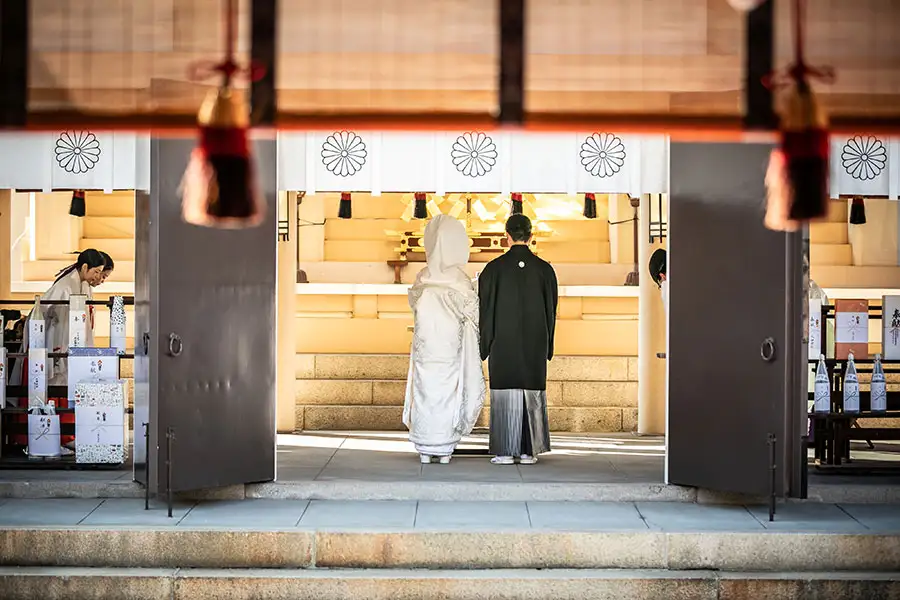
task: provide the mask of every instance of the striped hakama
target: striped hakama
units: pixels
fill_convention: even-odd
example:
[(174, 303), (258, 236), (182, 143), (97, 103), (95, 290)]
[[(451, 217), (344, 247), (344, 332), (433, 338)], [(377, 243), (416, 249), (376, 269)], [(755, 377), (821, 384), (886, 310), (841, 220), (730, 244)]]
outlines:
[(550, 451), (550, 442), (546, 393), (542, 390), (532, 390), (512, 389), (498, 390), (490, 389), (490, 434), (489, 453), (496, 456), (511, 456), (518, 457), (523, 455), (534, 456)]

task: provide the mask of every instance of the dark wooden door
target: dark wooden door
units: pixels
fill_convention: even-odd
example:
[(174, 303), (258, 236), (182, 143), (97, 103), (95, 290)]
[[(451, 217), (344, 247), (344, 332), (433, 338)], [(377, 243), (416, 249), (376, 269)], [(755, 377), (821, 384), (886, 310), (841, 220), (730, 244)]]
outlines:
[(156, 401), (157, 490), (165, 490), (166, 430), (172, 428), (172, 490), (177, 491), (270, 480), (275, 477), (276, 251), (276, 151), (274, 141), (254, 144), (258, 180), (264, 189), (268, 206), (266, 220), (260, 227), (240, 230), (222, 230), (194, 226), (183, 222), (178, 187), (195, 140), (154, 139), (151, 150), (151, 232), (152, 248), (150, 321), (152, 334), (150, 385), (151, 402)]
[(716, 490), (754, 494), (766, 494), (771, 483), (768, 436), (774, 436), (778, 469), (776, 493), (784, 493), (795, 447), (794, 403), (801, 400), (790, 378), (803, 349), (795, 330), (800, 317), (791, 318), (800, 270), (799, 234), (773, 232), (764, 227), (765, 193), (764, 179), (771, 146), (758, 144), (673, 143), (671, 147), (669, 220), (668, 411), (667, 482)]

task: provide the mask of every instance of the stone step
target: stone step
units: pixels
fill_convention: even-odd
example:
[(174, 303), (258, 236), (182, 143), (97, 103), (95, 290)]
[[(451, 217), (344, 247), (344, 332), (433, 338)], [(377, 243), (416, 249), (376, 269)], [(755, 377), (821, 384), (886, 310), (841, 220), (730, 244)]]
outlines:
[[(75, 257), (69, 260), (49, 260), (23, 261), (23, 281), (31, 281), (52, 282), (59, 271), (74, 262)], [(134, 282), (134, 260), (121, 260), (114, 255), (115, 269), (108, 282)], [(102, 287), (97, 291), (102, 292)]]
[(110, 194), (106, 194), (95, 192), (88, 192), (86, 196), (86, 217), (130, 217), (133, 221), (134, 215), (134, 193), (130, 191), (121, 191)]
[[(306, 431), (406, 431), (406, 426), (402, 423), (403, 396), (398, 392), (388, 396), (377, 396), (378, 404), (347, 404), (347, 399), (338, 397), (316, 398), (314, 403), (298, 390), (295, 423), (296, 429)], [(551, 432), (600, 433), (634, 432), (637, 426), (637, 416), (636, 399), (625, 395), (616, 397), (584, 396), (579, 400), (586, 403), (592, 399), (598, 404), (607, 401), (619, 405), (579, 406), (557, 406), (565, 400), (565, 396), (551, 400), (548, 394), (548, 415)], [(489, 423), (489, 397), (475, 426), (486, 427)]]
[(810, 274), (813, 280), (822, 288), (858, 288), (893, 289), (900, 288), (900, 266), (848, 266), (818, 265), (813, 263), (810, 268)]
[(900, 592), (900, 581), (892, 574), (863, 572), (833, 573), (808, 573), (782, 572), (765, 574), (742, 572), (601, 569), (545, 570), (451, 570), (421, 571), (408, 569), (372, 570), (287, 570), (31, 568), (2, 568), (0, 572), (0, 596), (7, 600), (58, 600), (116, 598), (139, 600), (220, 600), (224, 598), (265, 598), (271, 600), (293, 600), (299, 598), (314, 598), (318, 600), (391, 600), (406, 599), (429, 600), (484, 600), (490, 598), (501, 600), (654, 600), (673, 598), (700, 600), (776, 598), (840, 598), (846, 600), (870, 600), (876, 598), (896, 598)]
[[(304, 380), (333, 380), (406, 381), (409, 367), (409, 354), (315, 354), (297, 353), (296, 358), (296, 378)], [(563, 355), (554, 357), (548, 365), (548, 381), (555, 382), (637, 382), (637, 356), (567, 356)]]
[[(663, 484), (661, 473), (644, 481), (624, 482), (581, 482), (576, 478), (542, 481), (539, 476), (533, 480), (517, 482), (504, 481), (486, 482), (474, 480), (448, 481), (435, 480), (405, 481), (399, 476), (393, 478), (381, 476), (377, 473), (371, 478), (360, 477), (348, 479), (301, 479), (279, 476), (280, 481), (230, 486), (208, 490), (200, 490), (177, 495), (183, 501), (219, 499), (232, 501), (287, 500), (423, 502), (434, 501), (465, 501), (475, 498), (498, 502), (676, 502), (706, 504), (732, 503), (742, 498), (691, 487)], [(95, 478), (87, 480), (71, 475), (67, 478), (42, 479), (38, 477), (0, 481), (0, 503), (7, 499), (47, 500), (60, 499), (136, 501), (144, 498), (144, 488), (117, 470), (106, 480)], [(891, 483), (866, 482), (840, 485), (810, 485), (809, 498), (801, 504), (850, 503), (871, 505), (900, 504), (900, 487)]]
[[(354, 529), (334, 530), (287, 529), (250, 530), (237, 526), (193, 529), (181, 526), (121, 527), (7, 528), (0, 530), (0, 567), (36, 567), (294, 569), (625, 569), (710, 570), (730, 572), (809, 572), (856, 571), (895, 572), (900, 562), (900, 534), (858, 534), (785, 531), (712, 530), (676, 532), (648, 531), (497, 530), (488, 524), (439, 530)], [(248, 523), (252, 513), (245, 513), (243, 523)]]
[(814, 244), (847, 244), (849, 241), (849, 234), (848, 225), (845, 219), (838, 222), (818, 222), (810, 224), (810, 241)]
[(87, 238), (128, 239), (133, 240), (135, 233), (135, 221), (133, 217), (120, 217), (106, 216), (102, 217), (94, 216), (86, 216), (83, 221), (82, 237)]
[(810, 263), (819, 266), (852, 266), (852, 248), (850, 244), (846, 243), (811, 243), (810, 248)]
[(116, 262), (118, 267), (118, 261), (134, 261), (135, 255), (135, 243), (133, 238), (119, 239), (121, 238), (93, 238), (83, 237), (80, 243), (80, 249), (94, 248), (108, 253)]
[(849, 215), (848, 210), (848, 203), (846, 199), (830, 199), (828, 207), (828, 214), (823, 220), (824, 222), (839, 223), (847, 223)]

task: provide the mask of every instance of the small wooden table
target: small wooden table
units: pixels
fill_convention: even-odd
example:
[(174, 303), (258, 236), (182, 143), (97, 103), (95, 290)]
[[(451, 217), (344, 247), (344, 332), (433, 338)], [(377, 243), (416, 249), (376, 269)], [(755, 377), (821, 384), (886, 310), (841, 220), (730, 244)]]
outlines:
[(408, 261), (405, 259), (401, 259), (399, 260), (388, 260), (387, 264), (394, 269), (394, 284), (402, 284), (402, 270), (408, 265)]

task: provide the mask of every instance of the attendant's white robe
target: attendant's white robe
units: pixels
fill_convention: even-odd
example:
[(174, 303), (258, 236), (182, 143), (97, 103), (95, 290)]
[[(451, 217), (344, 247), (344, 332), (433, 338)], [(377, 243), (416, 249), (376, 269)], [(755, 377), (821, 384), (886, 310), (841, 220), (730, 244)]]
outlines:
[[(69, 304), (62, 305), (42, 305), (41, 310), (45, 323), (47, 353), (56, 352), (67, 352), (69, 339)], [(72, 294), (86, 295), (89, 301), (92, 297), (91, 285), (81, 279), (77, 271), (73, 271), (54, 283), (42, 296), (42, 300), (61, 300), (68, 301)], [(68, 381), (67, 366), (67, 359), (63, 358), (48, 359), (47, 370), (47, 385), (66, 385)], [(23, 361), (16, 361), (16, 366), (10, 380), (13, 385), (21, 384)], [(91, 315), (88, 323), (85, 347), (93, 347), (93, 310), (88, 310)], [(23, 352), (27, 353), (31, 312), (24, 327), (23, 342)]]
[(409, 302), (414, 314), (415, 323), (402, 422), (410, 429), (410, 438), (419, 453), (431, 456), (446, 456), (452, 454), (462, 437), (471, 433), (483, 406), (485, 386), (479, 350), (478, 315), (478, 296), (472, 283), (462, 269), (469, 257), (468, 238), (462, 223), (446, 215), (439, 215), (430, 222), (424, 233), (428, 266), (421, 272), (409, 292)]

